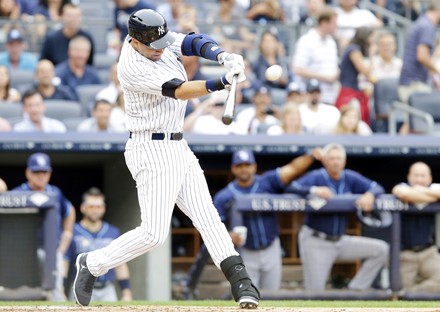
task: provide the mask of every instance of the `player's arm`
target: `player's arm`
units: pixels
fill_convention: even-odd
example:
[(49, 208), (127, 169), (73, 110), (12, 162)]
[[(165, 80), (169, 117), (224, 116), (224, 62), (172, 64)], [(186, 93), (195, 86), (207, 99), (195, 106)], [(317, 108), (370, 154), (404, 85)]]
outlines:
[(301, 175), (311, 166), (315, 159), (320, 160), (321, 158), (322, 150), (319, 148), (315, 148), (311, 153), (305, 154), (294, 159), (289, 163), (281, 167), (280, 174), (280, 178), (283, 184), (285, 185), (289, 183), (293, 180)]
[(431, 203), (436, 202), (440, 199), (440, 195), (438, 190), (433, 191), (426, 187), (419, 186), (415, 187), (404, 184), (400, 184), (395, 186), (392, 190), (392, 194), (404, 202), (415, 203)]
[(126, 263), (123, 264), (115, 268), (115, 272), (117, 281), (121, 289), (121, 300), (124, 301), (129, 301), (133, 300), (129, 278), (130, 278), (128, 266)]
[(60, 243), (59, 244), (58, 251), (59, 251), (64, 254), (68, 248), (71, 242), (71, 240), (73, 236), (73, 230), (76, 218), (76, 214), (75, 210), (73, 206), (69, 206), (69, 213), (63, 220), (63, 231), (61, 237)]

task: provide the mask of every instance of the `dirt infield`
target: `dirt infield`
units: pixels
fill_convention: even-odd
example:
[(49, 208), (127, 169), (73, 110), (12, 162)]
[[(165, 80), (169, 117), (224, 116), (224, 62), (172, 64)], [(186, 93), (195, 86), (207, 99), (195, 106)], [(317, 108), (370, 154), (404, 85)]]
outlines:
[(206, 307), (184, 306), (98, 306), (81, 308), (83, 307), (61, 306), (0, 306), (0, 312), (15, 312), (19, 311), (24, 312), (54, 311), (83, 312), (149, 312), (242, 312), (246, 311), (265, 312), (440, 312), (440, 308), (311, 308), (293, 307), (289, 308), (271, 307), (261, 307), (256, 310), (245, 310), (232, 307)]

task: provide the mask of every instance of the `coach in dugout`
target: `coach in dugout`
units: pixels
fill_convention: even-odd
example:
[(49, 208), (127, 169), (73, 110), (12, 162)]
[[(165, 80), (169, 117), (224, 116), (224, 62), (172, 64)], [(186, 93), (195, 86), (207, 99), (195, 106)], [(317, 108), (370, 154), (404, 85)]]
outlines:
[[(401, 214), (401, 242), (400, 265), (400, 272), (403, 291), (440, 292), (440, 271), (439, 269), (440, 257), (437, 247), (433, 241), (435, 224), (435, 217), (431, 214), (415, 213), (405, 213)], [(392, 193), (402, 201), (415, 205), (421, 208), (430, 203), (438, 202), (440, 199), (440, 184), (436, 183), (432, 183), (432, 176), (430, 167), (426, 163), (420, 162), (415, 162), (410, 167), (407, 176), (407, 183), (400, 183), (393, 188)]]
[[(298, 236), (300, 255), (303, 267), (304, 281), (305, 290), (321, 291), (325, 289), (326, 282), (335, 260), (349, 260), (360, 259), (364, 260), (360, 269), (347, 286), (352, 290), (365, 290), (370, 288), (378, 273), (387, 263), (389, 255), (389, 246), (385, 241), (366, 237), (345, 235), (348, 219), (348, 213), (306, 213), (303, 225)], [(341, 194), (360, 194), (355, 204), (365, 212), (372, 212), (376, 196), (384, 193), (383, 187), (376, 182), (369, 179), (354, 171), (345, 168), (346, 162), (346, 150), (341, 144), (330, 143), (323, 148), (322, 168), (311, 171), (292, 183), (285, 191), (305, 196), (315, 196), (326, 200)]]

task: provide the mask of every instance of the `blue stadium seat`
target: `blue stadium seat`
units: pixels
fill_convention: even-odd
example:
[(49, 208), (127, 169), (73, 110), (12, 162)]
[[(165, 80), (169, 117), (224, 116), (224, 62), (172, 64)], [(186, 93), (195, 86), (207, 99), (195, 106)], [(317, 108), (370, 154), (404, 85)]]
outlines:
[(22, 105), (19, 103), (13, 103), (11, 104), (10, 102), (0, 101), (0, 117), (2, 117), (8, 120), (13, 119), (22, 118), (23, 111), (22, 109)]
[(392, 103), (399, 100), (398, 91), (398, 78), (392, 78), (388, 79), (382, 79), (377, 82), (374, 88), (373, 101), (374, 102), (375, 118), (374, 118), (376, 122), (375, 127), (375, 132), (387, 132), (388, 126), (388, 118), (390, 111), (392, 107)]
[(410, 106), (428, 114), (432, 116), (434, 123), (432, 128), (425, 122), (421, 118), (417, 118), (413, 115), (410, 115), (410, 119), (411, 131), (417, 133), (440, 133), (440, 110), (439, 106), (440, 92), (434, 92), (430, 93), (416, 93), (411, 95), (408, 102)]
[(74, 101), (60, 100), (45, 100), (46, 108), (45, 116), (56, 119), (60, 121), (67, 118), (78, 117), (82, 117), (82, 107), (80, 103)]

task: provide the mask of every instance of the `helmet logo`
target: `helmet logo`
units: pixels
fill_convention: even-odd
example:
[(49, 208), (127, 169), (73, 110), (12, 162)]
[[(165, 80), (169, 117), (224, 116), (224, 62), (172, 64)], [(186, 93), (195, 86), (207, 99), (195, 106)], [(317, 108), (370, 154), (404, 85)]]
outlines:
[(163, 35), (165, 32), (164, 26), (160, 26), (159, 28), (158, 26), (158, 32), (159, 36)]

